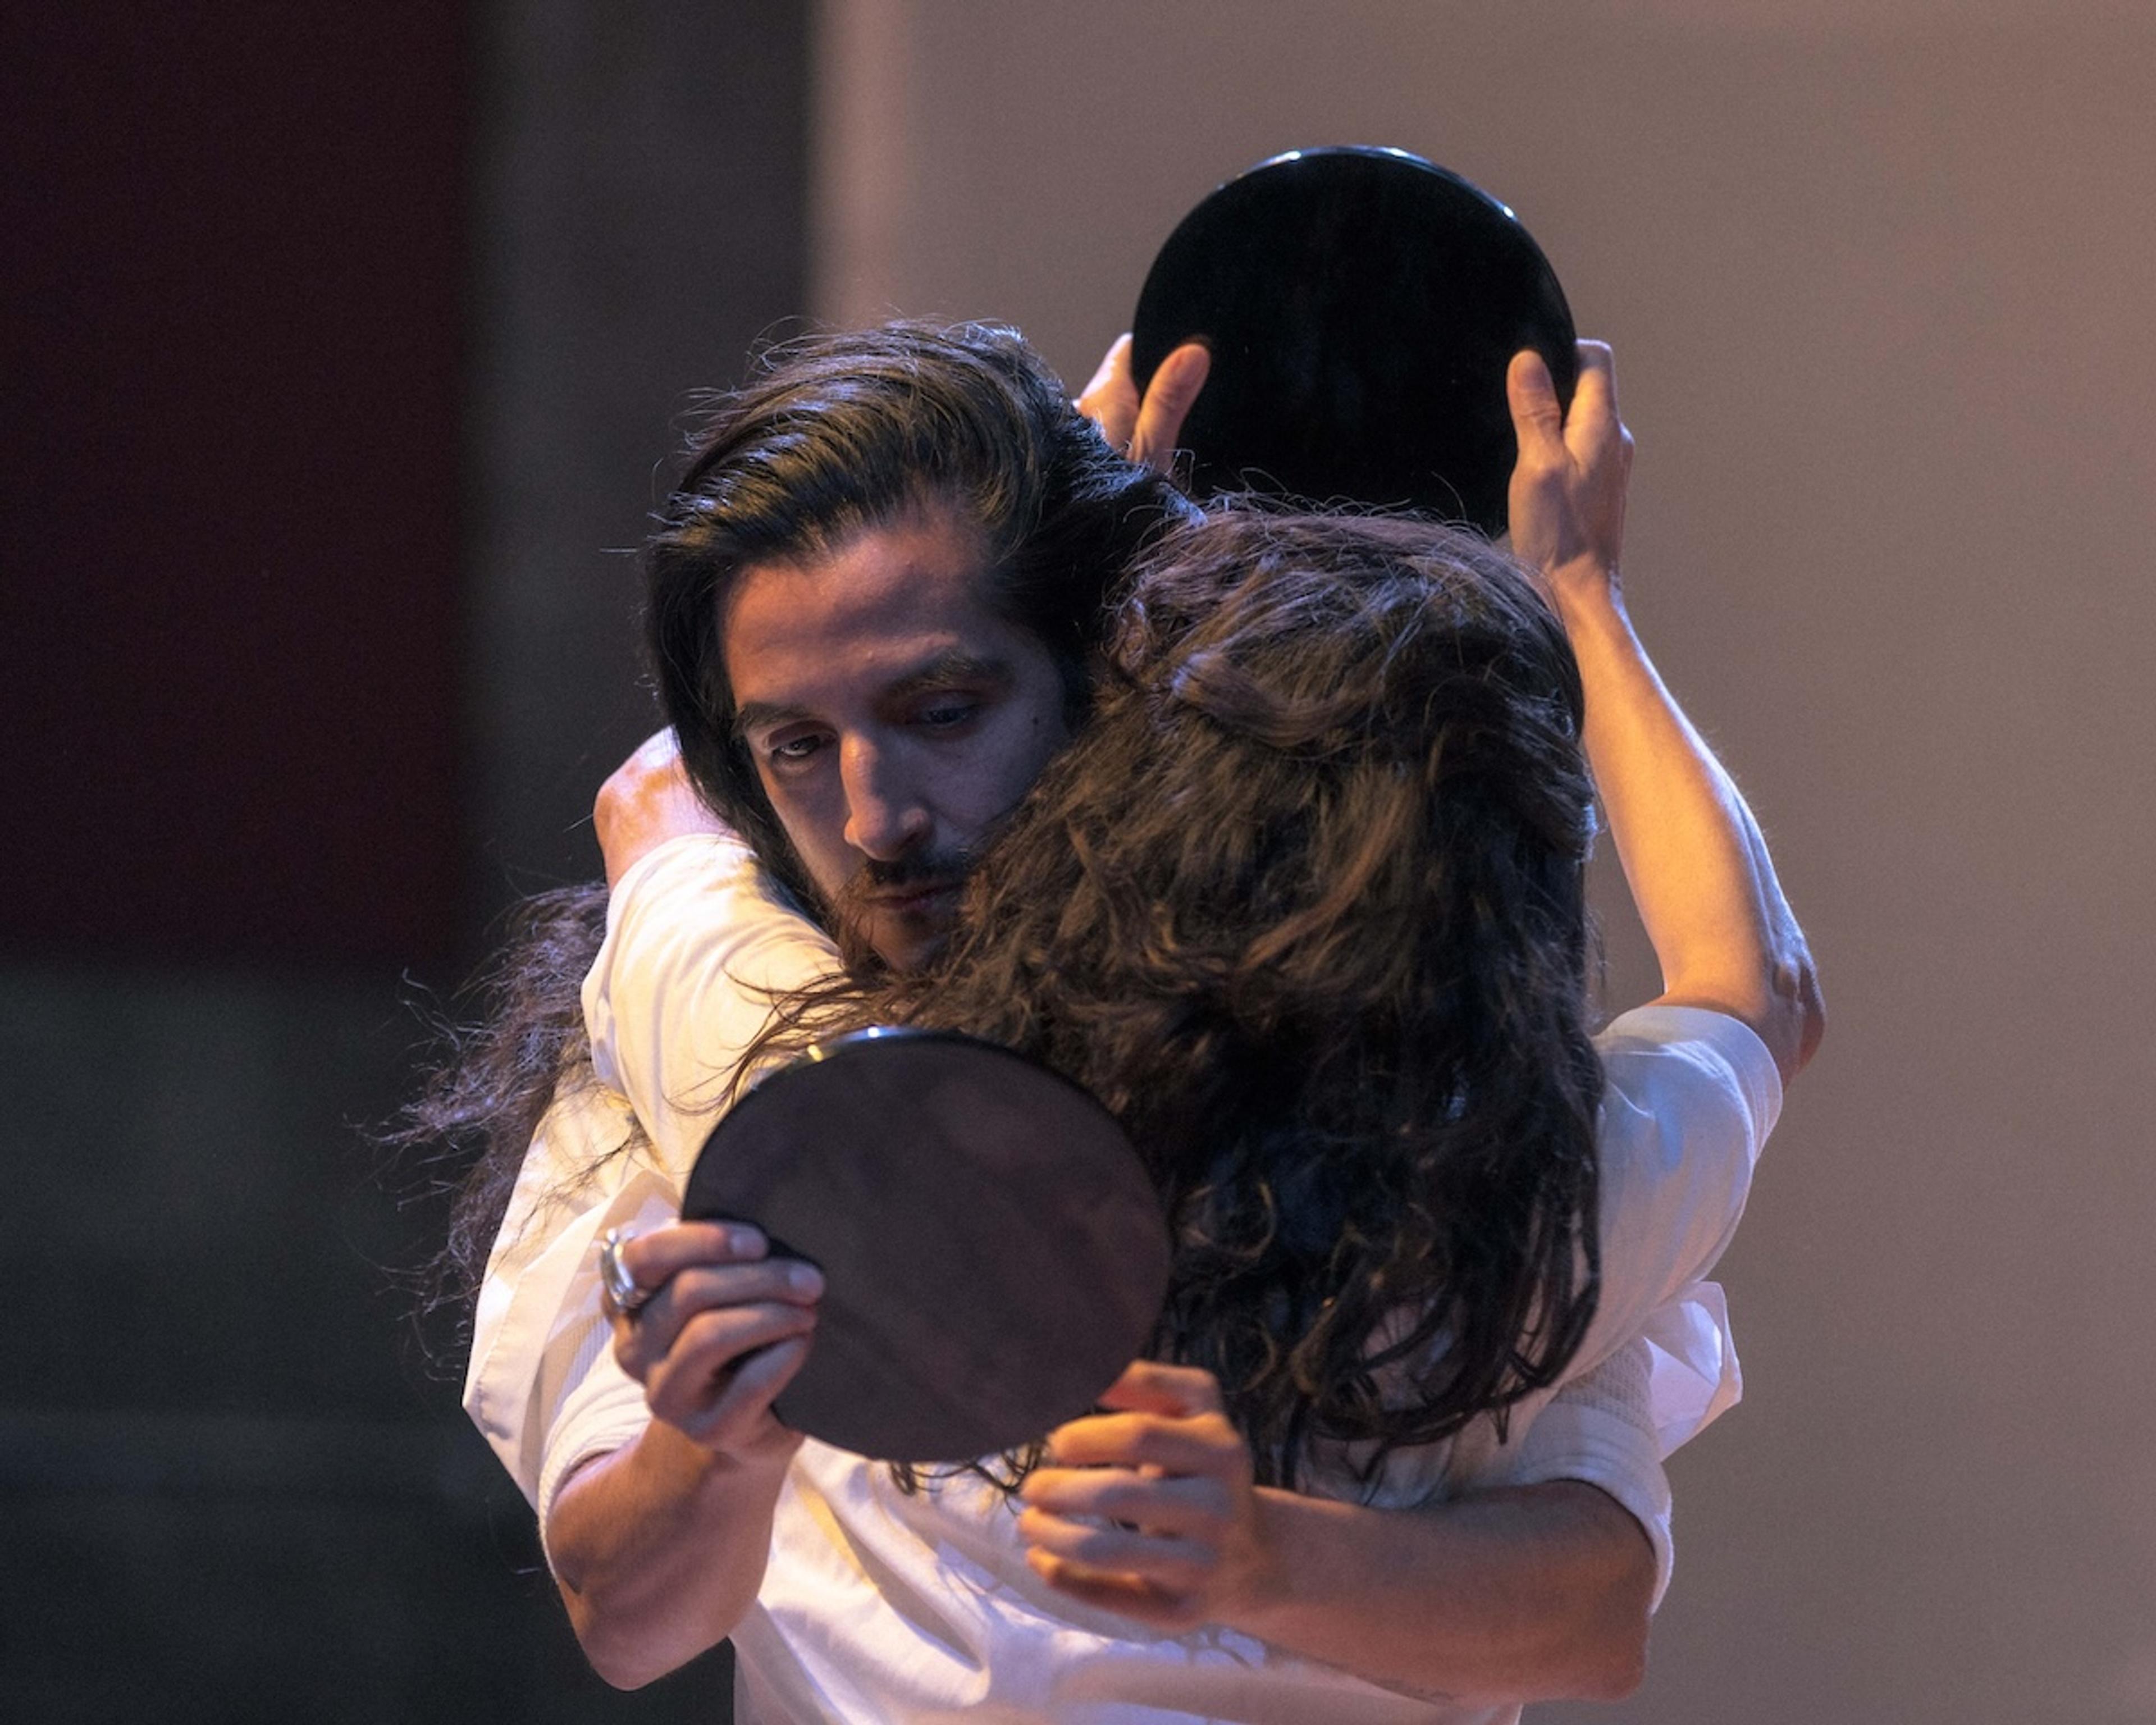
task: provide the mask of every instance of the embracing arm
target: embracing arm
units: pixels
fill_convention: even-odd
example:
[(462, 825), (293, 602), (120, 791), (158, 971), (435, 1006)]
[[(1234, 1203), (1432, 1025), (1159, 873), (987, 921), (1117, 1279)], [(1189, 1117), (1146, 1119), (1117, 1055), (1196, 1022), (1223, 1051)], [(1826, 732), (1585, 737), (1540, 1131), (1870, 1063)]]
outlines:
[(1740, 793), (1661, 681), (1626, 615), (1618, 567), (1631, 441), (1619, 419), (1609, 349), (1583, 341), (1578, 389), (1568, 416), (1560, 409), (1545, 365), (1532, 352), (1516, 357), (1507, 382), (1521, 453), (1511, 488), (1514, 552), (1542, 573), (1575, 650), (1586, 692), (1585, 746), (1630, 886), (1664, 974), (1662, 1004), (1709, 1007), (1738, 1019), (1760, 1035), (1786, 1082), (1810, 1060), (1825, 1031), (1824, 1006), (1810, 951), (1781, 890), (1763, 836)]
[(1271, 1558), (1271, 1586), (1225, 1620), (1265, 1640), (1373, 1677), (1474, 1700), (1616, 1699), (1633, 1692), (1644, 1676), (1655, 1568), (1651, 1550), (1636, 1522), (1596, 1486), (1561, 1480), (1543, 1485), (1494, 1489), (1426, 1509), (1385, 1511), (1293, 1493), (1260, 1489), (1257, 1522)]
[(1596, 1486), (1572, 1480), (1486, 1491), (1428, 1507), (1385, 1510), (1252, 1485), (1250, 1452), (1222, 1411), (1217, 1384), (1200, 1370), (1139, 1363), (1101, 1400), (1108, 1412), (1070, 1423), (1052, 1435), (1050, 1461), (1027, 1479), (1020, 1527), (1033, 1568), (1060, 1592), (1172, 1632), (1215, 1622), (1380, 1681), (1458, 1698), (1491, 1702), (1621, 1697), (1642, 1676), (1657, 1563), (1640, 1523)]
[(811, 1266), (767, 1257), (767, 1244), (756, 1229), (701, 1222), (662, 1228), (625, 1242), (621, 1261), (639, 1286), (655, 1291), (632, 1314), (613, 1313), (616, 1360), (643, 1386), (652, 1418), (634, 1440), (577, 1468), (555, 1495), (546, 1522), (546, 1544), (557, 1583), (586, 1656), (610, 1683), (631, 1688), (664, 1675), (724, 1639), (752, 1603), (765, 1568), (774, 1512), (788, 1464), (801, 1440), (773, 1417), (770, 1404), (807, 1358), (823, 1284)]

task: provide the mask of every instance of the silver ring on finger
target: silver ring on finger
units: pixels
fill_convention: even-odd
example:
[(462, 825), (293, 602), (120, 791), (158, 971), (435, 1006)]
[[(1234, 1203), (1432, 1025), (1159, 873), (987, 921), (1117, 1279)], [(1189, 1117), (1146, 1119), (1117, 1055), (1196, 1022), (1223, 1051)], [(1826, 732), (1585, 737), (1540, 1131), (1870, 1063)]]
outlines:
[(621, 1250), (634, 1235), (633, 1231), (612, 1227), (603, 1235), (599, 1252), (599, 1273), (603, 1290), (617, 1313), (633, 1319), (652, 1295), (638, 1283), (621, 1257)]

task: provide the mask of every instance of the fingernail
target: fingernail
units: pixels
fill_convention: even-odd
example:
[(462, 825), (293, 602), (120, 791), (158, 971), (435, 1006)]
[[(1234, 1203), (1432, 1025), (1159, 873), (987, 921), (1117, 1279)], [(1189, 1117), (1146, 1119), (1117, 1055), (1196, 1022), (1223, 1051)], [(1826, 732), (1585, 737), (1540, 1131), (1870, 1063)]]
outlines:
[(743, 1256), (756, 1257), (762, 1255), (767, 1248), (767, 1242), (761, 1231), (751, 1227), (737, 1227), (732, 1231), (729, 1245), (732, 1250)]
[(796, 1291), (807, 1295), (820, 1295), (824, 1287), (824, 1278), (814, 1266), (803, 1262), (795, 1262), (788, 1266), (787, 1276), (788, 1286)]

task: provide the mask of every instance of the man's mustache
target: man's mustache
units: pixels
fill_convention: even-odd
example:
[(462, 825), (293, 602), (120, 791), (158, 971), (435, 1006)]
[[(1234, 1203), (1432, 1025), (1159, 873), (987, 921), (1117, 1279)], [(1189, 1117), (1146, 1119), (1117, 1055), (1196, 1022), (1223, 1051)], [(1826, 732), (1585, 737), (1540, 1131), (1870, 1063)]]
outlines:
[(867, 933), (870, 920), (880, 908), (879, 900), (911, 890), (958, 884), (964, 880), (973, 860), (963, 850), (914, 853), (892, 860), (869, 860), (840, 890), (831, 904), (828, 924), (838, 944), (842, 961), (850, 971), (880, 969), (884, 961), (875, 952)]
[(921, 886), (956, 884), (964, 880), (973, 864), (971, 854), (961, 849), (938, 852), (910, 853), (893, 860), (869, 860), (846, 885), (841, 897), (854, 899), (886, 895)]

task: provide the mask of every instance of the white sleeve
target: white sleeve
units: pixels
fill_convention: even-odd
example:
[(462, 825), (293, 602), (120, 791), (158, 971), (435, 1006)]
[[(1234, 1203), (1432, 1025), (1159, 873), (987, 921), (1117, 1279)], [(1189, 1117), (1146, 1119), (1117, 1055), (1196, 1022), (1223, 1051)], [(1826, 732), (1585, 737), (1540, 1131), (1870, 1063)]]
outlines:
[(610, 894), (607, 936), (584, 984), (583, 1002), (595, 1069), (603, 1082), (623, 1092), (654, 1143), (658, 1161), (684, 1182), (748, 1047), (767, 1022), (774, 997), (833, 973), (839, 963), (830, 939), (795, 909), (737, 839), (694, 834), (656, 846), (626, 873)]
[(671, 1219), (678, 1209), (678, 1187), (651, 1159), (623, 1098), (589, 1083), (556, 1097), (535, 1134), (493, 1250), (478, 1301), (464, 1400), (466, 1410), (528, 1500), (542, 1504), (543, 1476), (551, 1474), (549, 1445), (584, 1382), (601, 1363), (610, 1364), (610, 1331), (599, 1306), (596, 1241), (607, 1227), (654, 1225)]
[(1739, 1399), (1743, 1383), (1722, 1289), (1703, 1278), (1719, 1259), (1742, 1216), (1755, 1162), (1779, 1113), (1783, 1090), (1770, 1054), (1749, 1027), (1719, 1013), (1694, 1008), (1654, 1005), (1621, 1015), (1596, 1040), (1608, 1075), (1599, 1129), (1602, 1287), (1596, 1315), (1577, 1358), (1585, 1371), (1636, 1340), (1647, 1349), (1650, 1421), (1664, 1457), (1690, 1439)]
[(1582, 1375), (1567, 1380), (1539, 1410), (1513, 1452), (1509, 1471), (1500, 1483), (1524, 1486), (1561, 1480), (1581, 1481), (1600, 1488), (1635, 1517), (1653, 1548), (1656, 1574), (1650, 1609), (1660, 1606), (1672, 1573), (1671, 1497), (1650, 1401), (1652, 1362), (1648, 1343), (1635, 1338)]
[(599, 1327), (601, 1343), (560, 1398), (547, 1432), (535, 1502), (542, 1548), (552, 1567), (551, 1548), (547, 1540), (553, 1507), (565, 1482), (583, 1462), (624, 1447), (642, 1434), (652, 1419), (642, 1386), (618, 1365), (610, 1346), (610, 1332), (603, 1322)]
[(619, 882), (610, 899), (608, 936), (583, 988), (596, 1081), (557, 1097), (542, 1120), (522, 1168), (479, 1296), (465, 1399), (466, 1410), (542, 1518), (561, 1483), (579, 1462), (629, 1441), (646, 1421), (640, 1389), (613, 1364), (597, 1274), (597, 1242), (607, 1228), (661, 1226), (677, 1217), (680, 1190), (745, 1049), (767, 1019), (772, 995), (828, 972), (837, 962), (829, 940), (785, 904), (738, 841), (697, 834), (657, 846)]

